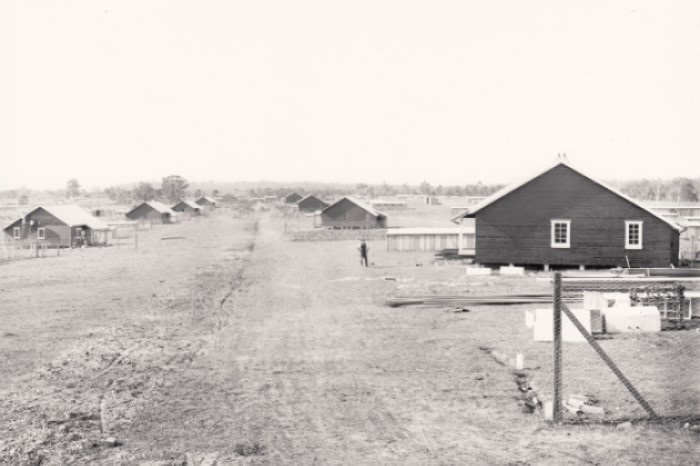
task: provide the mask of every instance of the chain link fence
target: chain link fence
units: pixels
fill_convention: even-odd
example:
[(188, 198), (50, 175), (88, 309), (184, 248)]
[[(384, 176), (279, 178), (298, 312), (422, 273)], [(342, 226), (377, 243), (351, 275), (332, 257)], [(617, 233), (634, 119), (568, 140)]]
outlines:
[(555, 273), (553, 295), (552, 337), (553, 345), (553, 376), (551, 414), (545, 405), (545, 415), (556, 422), (566, 421), (612, 423), (638, 420), (691, 422), (700, 419), (700, 341), (698, 311), (697, 282), (680, 278), (564, 278)]

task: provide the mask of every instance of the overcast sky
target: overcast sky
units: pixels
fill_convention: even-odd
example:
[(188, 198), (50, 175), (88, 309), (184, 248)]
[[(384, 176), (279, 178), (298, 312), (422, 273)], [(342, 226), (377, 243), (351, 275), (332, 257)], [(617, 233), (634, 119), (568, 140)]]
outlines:
[(0, 189), (61, 187), (74, 176), (86, 187), (156, 179), (175, 173), (192, 180), (239, 180), (316, 181), (462, 184), (473, 182), (508, 182), (533, 165), (540, 166), (565, 151), (574, 166), (603, 179), (700, 176), (700, 1), (406, 1), (201, 1), (93, 0), (67, 1), (0, 1)]

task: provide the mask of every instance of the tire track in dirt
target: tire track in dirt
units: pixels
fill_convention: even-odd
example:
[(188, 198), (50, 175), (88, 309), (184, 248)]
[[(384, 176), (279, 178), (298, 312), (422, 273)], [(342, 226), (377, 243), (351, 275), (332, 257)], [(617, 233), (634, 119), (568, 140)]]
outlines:
[[(442, 458), (465, 459), (465, 450), (486, 461), (506, 456), (483, 454), (485, 444), (499, 444), (479, 427), (487, 420), (482, 413), (472, 417), (472, 406), (484, 407), (484, 399), (471, 393), (477, 382), (463, 383), (460, 374), (449, 376), (454, 367), (439, 360), (439, 334), (445, 323), (435, 323), (435, 342), (421, 334), (425, 319), (401, 321), (374, 302), (373, 297), (384, 287), (380, 269), (357, 269), (356, 261), (314, 260), (317, 256), (305, 257), (308, 245), (283, 242), (273, 223), (263, 222), (250, 266), (245, 271), (246, 288), (226, 302), (233, 310), (229, 323), (192, 366), (165, 381), (150, 409), (143, 407), (142, 417), (153, 421), (137, 433), (145, 439), (141, 448), (154, 444), (182, 459), (194, 451), (215, 453), (221, 463), (246, 461), (246, 452), (268, 463), (402, 463), (433, 462)], [(142, 453), (138, 460), (163, 460), (162, 455)], [(158, 427), (169, 423), (166, 436), (156, 435)], [(512, 394), (512, 382), (505, 379), (503, 393)], [(495, 410), (501, 401), (487, 402), (486, 409)], [(452, 360), (459, 357), (459, 350), (451, 348)], [(470, 438), (471, 445), (464, 449), (464, 436)], [(358, 280), (347, 280), (349, 274), (359, 275)], [(340, 243), (339, 248), (354, 248), (347, 243)], [(426, 360), (425, 350), (433, 352)]]

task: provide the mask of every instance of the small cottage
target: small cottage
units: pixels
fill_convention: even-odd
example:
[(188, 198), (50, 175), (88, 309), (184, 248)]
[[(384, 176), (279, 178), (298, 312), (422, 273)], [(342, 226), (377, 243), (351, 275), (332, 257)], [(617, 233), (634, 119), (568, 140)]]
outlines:
[(324, 209), (330, 205), (311, 194), (302, 199), (297, 202), (299, 212), (303, 212), (307, 213), (316, 212)]
[(201, 206), (194, 201), (184, 200), (178, 203), (172, 207), (172, 210), (178, 213), (181, 213), (192, 216), (199, 216), (202, 212), (203, 206)]
[(107, 244), (110, 238), (110, 227), (102, 221), (76, 205), (61, 205), (57, 206), (39, 206), (3, 229), (6, 236), (11, 241), (15, 241), (21, 244), (51, 247), (73, 247), (103, 245)]
[(142, 222), (159, 223), (166, 224), (174, 222), (176, 218), (176, 213), (171, 209), (162, 203), (155, 201), (146, 201), (136, 207), (130, 211), (126, 213), (126, 217), (132, 220)]
[(355, 199), (349, 197), (345, 197), (322, 210), (320, 217), (322, 227), (359, 229), (360, 228), (386, 228), (387, 222), (387, 217), (382, 213), (370, 207)]
[(217, 201), (211, 197), (207, 196), (203, 196), (195, 201), (195, 203), (199, 205), (204, 207), (215, 208), (217, 205)]
[(295, 192), (294, 192), (282, 198), (283, 204), (288, 205), (294, 204), (300, 201), (303, 197), (297, 193)]

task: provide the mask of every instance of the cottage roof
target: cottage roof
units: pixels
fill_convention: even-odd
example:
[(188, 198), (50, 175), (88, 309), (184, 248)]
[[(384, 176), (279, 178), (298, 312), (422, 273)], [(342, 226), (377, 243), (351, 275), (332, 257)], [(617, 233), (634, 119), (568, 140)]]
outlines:
[(205, 201), (216, 204), (216, 200), (213, 198), (209, 196), (203, 196), (196, 201), (194, 202)]
[(201, 209), (202, 207), (194, 201), (190, 200), (182, 200), (172, 207), (173, 209), (181, 204), (185, 204), (193, 209)]
[(326, 203), (314, 195), (307, 195), (298, 201), (298, 205), (299, 204), (306, 200), (315, 199), (321, 202), (322, 202)]
[(344, 200), (347, 200), (356, 205), (370, 214), (375, 217), (386, 217), (386, 215), (371, 207), (351, 197), (344, 197), (322, 210), (328, 210)]
[[(76, 205), (56, 205), (52, 206), (38, 206), (24, 216), (25, 217), (30, 215), (39, 209), (43, 209), (51, 215), (59, 220), (69, 226), (86, 226), (94, 230), (106, 230), (111, 229), (107, 224)], [(16, 220), (7, 227), (17, 222)]]
[[(157, 201), (151, 201), (153, 200), (149, 201), (146, 201), (141, 204), (135, 208), (141, 207), (139, 206), (143, 205), (147, 205), (154, 209), (155, 210), (163, 214), (166, 213), (173, 215), (177, 214), (169, 207)], [(132, 211), (134, 210), (136, 209), (132, 209)]]
[(538, 177), (546, 173), (559, 165), (563, 165), (629, 202), (666, 223), (672, 228), (680, 232), (683, 228), (677, 224), (616, 189), (585, 174), (579, 170), (571, 167), (569, 163), (558, 159), (555, 163), (550, 165), (533, 175), (511, 184), (497, 191), (452, 219), (453, 223), (463, 218), (472, 217), (479, 211), (492, 204)]

